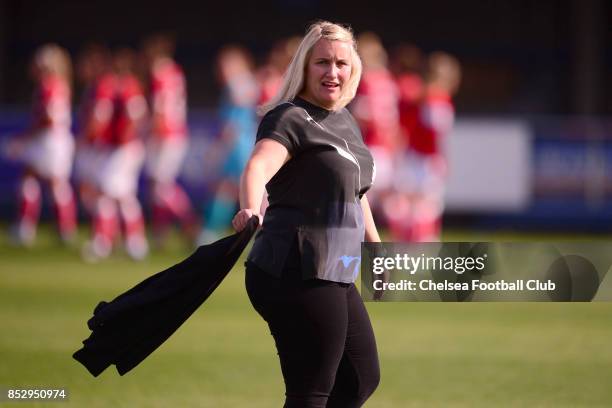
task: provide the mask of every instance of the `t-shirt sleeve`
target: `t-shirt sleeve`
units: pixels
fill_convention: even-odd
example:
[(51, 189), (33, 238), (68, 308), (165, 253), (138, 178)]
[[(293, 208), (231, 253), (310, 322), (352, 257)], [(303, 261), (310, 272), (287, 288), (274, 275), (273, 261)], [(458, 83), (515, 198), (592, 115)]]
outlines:
[(256, 139), (256, 143), (263, 139), (271, 139), (276, 141), (283, 145), (288, 151), (291, 156), (295, 156), (298, 152), (300, 148), (300, 139), (298, 135), (301, 127), (298, 124), (295, 109), (287, 108), (283, 106), (279, 106), (266, 114), (262, 119), (258, 128)]

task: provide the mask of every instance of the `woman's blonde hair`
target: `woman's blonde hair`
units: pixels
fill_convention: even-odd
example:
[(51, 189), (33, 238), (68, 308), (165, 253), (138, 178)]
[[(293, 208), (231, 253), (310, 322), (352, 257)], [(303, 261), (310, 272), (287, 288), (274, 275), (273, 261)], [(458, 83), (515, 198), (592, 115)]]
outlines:
[(274, 97), (266, 104), (260, 108), (260, 113), (264, 114), (278, 105), (295, 98), (303, 89), (305, 85), (305, 77), (308, 61), (313, 47), (321, 38), (330, 41), (342, 41), (350, 44), (351, 54), (351, 74), (348, 80), (344, 85), (343, 91), (337, 105), (338, 110), (345, 107), (355, 96), (361, 76), (362, 70), (362, 64), (356, 48), (356, 43), (352, 32), (350, 28), (337, 24), (326, 21), (318, 21), (309, 27), (306, 34), (299, 45), (284, 75), (280, 89), (275, 97)]
[(72, 74), (72, 68), (70, 56), (66, 50), (56, 44), (50, 43), (42, 46), (37, 49), (33, 58), (33, 62), (37, 69), (38, 69), (45, 73), (57, 75), (63, 77), (66, 81), (70, 82)]
[(452, 95), (456, 93), (461, 81), (461, 67), (459, 61), (453, 56), (445, 52), (437, 51), (429, 55), (427, 61), (427, 67), (426, 80), (429, 84), (434, 83), (443, 88)]

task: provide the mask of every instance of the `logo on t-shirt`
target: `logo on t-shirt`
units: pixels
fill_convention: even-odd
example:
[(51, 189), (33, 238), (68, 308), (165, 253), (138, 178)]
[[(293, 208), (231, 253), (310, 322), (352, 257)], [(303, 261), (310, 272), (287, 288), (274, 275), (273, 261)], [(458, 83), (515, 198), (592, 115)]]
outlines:
[(342, 263), (344, 268), (347, 269), (353, 262), (353, 261), (357, 260), (354, 267), (353, 274), (353, 278), (356, 278), (357, 275), (359, 270), (360, 265), (361, 257), (350, 256), (348, 255), (344, 255), (339, 258), (339, 259)]

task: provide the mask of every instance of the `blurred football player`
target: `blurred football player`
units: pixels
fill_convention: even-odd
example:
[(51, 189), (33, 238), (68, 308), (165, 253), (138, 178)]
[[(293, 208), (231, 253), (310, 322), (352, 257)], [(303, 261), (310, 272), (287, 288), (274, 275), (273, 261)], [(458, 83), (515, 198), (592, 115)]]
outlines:
[(204, 228), (199, 238), (200, 243), (206, 243), (211, 242), (222, 235), (224, 229), (229, 227), (237, 206), (239, 179), (253, 147), (256, 129), (256, 105), (259, 98), (259, 91), (253, 70), (253, 65), (250, 55), (240, 46), (226, 46), (220, 52), (217, 58), (217, 70), (218, 78), (223, 87), (223, 93), (219, 110), (221, 125), (221, 131), (219, 142), (225, 158), (220, 170), (219, 180), (213, 192), (214, 196), (207, 204)]
[(148, 244), (146, 240), (142, 209), (137, 197), (138, 178), (144, 161), (144, 147), (141, 137), (142, 128), (147, 112), (147, 106), (141, 85), (134, 73), (134, 53), (128, 49), (121, 49), (113, 55), (113, 71), (102, 77), (97, 86), (94, 110), (95, 119), (92, 125), (92, 131), (97, 135), (96, 144), (101, 153), (101, 157), (97, 180), (98, 196), (95, 201), (92, 240), (85, 245), (83, 253), (86, 260), (95, 260), (109, 256), (120, 227), (119, 216), (123, 222), (125, 247), (128, 255), (135, 260), (142, 260), (148, 254)]
[(169, 36), (160, 34), (147, 39), (144, 46), (144, 54), (148, 69), (149, 87), (149, 100), (151, 108), (147, 144), (146, 172), (149, 182), (154, 236), (156, 245), (162, 245), (169, 227), (175, 219), (179, 221), (183, 231), (192, 244), (195, 240), (198, 230), (199, 222), (193, 210), (189, 197), (176, 180), (181, 168), (188, 146), (187, 105), (186, 80), (182, 69), (173, 58), (174, 42)]
[(444, 52), (435, 52), (427, 57), (424, 89), (422, 99), (415, 112), (404, 124), (408, 137), (408, 154), (398, 172), (396, 187), (407, 194), (410, 198), (406, 213), (398, 212), (399, 222), (393, 223), (395, 236), (413, 242), (440, 241), (442, 215), (444, 208), (444, 197), (447, 169), (445, 153), (445, 141), (452, 129), (454, 123), (455, 111), (452, 99), (459, 87), (461, 75), (460, 65), (456, 58)]
[(75, 163), (75, 178), (78, 184), (79, 195), (83, 206), (89, 215), (93, 217), (95, 202), (98, 194), (96, 181), (101, 159), (100, 144), (98, 140), (103, 136), (96, 132), (96, 112), (95, 108), (98, 104), (98, 98), (104, 97), (98, 90), (99, 81), (109, 73), (111, 61), (110, 51), (104, 46), (100, 44), (89, 44), (80, 54), (77, 63), (77, 76), (82, 85), (83, 89), (77, 117), (78, 130), (76, 158)]
[(8, 155), (25, 163), (25, 168), (18, 187), (19, 214), (14, 229), (14, 239), (20, 244), (28, 246), (34, 242), (40, 213), (42, 192), (41, 184), (47, 184), (50, 188), (57, 219), (58, 231), (63, 242), (69, 242), (74, 239), (76, 231), (76, 210), (74, 194), (69, 181), (74, 155), (74, 139), (71, 133), (71, 64), (69, 55), (64, 49), (54, 44), (48, 44), (41, 47), (35, 52), (31, 64), (31, 75), (35, 83), (32, 112), (32, 121), (29, 129), (11, 141), (8, 147)]
[(291, 37), (286, 39), (283, 39), (274, 44), (268, 55), (266, 62), (263, 66), (259, 68), (256, 75), (260, 90), (259, 99), (257, 105), (264, 105), (276, 95), (280, 88), (283, 76), (301, 40), (301, 37)]
[(352, 105), (352, 112), (359, 124), (365, 141), (374, 157), (376, 182), (370, 193), (373, 210), (381, 219), (381, 224), (386, 225), (386, 216), (382, 210), (385, 199), (392, 191), (392, 184), (394, 168), (393, 158), (399, 142), (399, 133), (398, 90), (393, 77), (387, 66), (388, 62), (388, 57), (380, 39), (375, 33), (367, 32), (358, 36), (358, 47), (363, 65), (362, 78), (354, 101)]

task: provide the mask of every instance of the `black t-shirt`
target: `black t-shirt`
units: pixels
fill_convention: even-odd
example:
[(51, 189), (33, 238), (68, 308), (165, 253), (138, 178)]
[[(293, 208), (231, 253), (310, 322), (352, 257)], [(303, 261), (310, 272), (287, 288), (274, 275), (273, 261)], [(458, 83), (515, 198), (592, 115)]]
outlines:
[(261, 229), (256, 238), (248, 260), (272, 275), (281, 276), (284, 271), (299, 270), (303, 279), (315, 278), (339, 282), (354, 282), (358, 274), (360, 262), (360, 247), (364, 237), (364, 223), (360, 199), (371, 186), (375, 172), (373, 158), (364, 143), (357, 123), (346, 108), (336, 111), (329, 111), (299, 98), (279, 105), (265, 115), (259, 126), (256, 141), (269, 137), (286, 147), (292, 158), (279, 169), (266, 186), (269, 203)]

